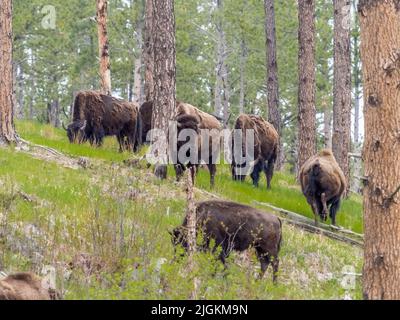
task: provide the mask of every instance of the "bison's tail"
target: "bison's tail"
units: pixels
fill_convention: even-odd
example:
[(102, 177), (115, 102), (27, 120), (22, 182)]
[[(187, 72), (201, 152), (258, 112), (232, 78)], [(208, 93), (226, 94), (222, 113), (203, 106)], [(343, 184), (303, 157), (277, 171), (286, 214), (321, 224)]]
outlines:
[(318, 188), (318, 179), (321, 168), (320, 163), (317, 161), (312, 167), (310, 171), (309, 172), (309, 178), (308, 189), (306, 193), (312, 196), (316, 196)]

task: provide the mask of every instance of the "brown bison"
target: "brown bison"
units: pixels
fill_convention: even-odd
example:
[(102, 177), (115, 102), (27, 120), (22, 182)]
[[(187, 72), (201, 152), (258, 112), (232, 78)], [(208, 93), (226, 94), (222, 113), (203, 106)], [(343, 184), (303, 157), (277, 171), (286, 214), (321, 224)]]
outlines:
[[(177, 132), (178, 136), (185, 129), (190, 129), (197, 133), (197, 156), (193, 163), (182, 163), (178, 157), (177, 162), (174, 167), (177, 179), (178, 181), (180, 179), (187, 167), (194, 166), (197, 168), (202, 162), (206, 164), (210, 173), (210, 185), (214, 187), (216, 170), (216, 161), (218, 157), (220, 149), (220, 137), (221, 123), (213, 116), (204, 112), (189, 104), (178, 102), (176, 119), (177, 123)], [(178, 141), (177, 146), (178, 155), (180, 149), (188, 139), (185, 141)], [(203, 152), (202, 148), (206, 149), (208, 144), (208, 148), (207, 152)]]
[[(212, 252), (216, 252), (217, 248), (222, 248), (219, 258), (225, 266), (226, 259), (232, 250), (241, 252), (251, 247), (255, 248), (257, 256), (261, 264), (261, 278), (271, 262), (273, 269), (273, 281), (276, 282), (279, 265), (279, 260), (278, 256), (280, 249), (282, 238), (282, 224), (280, 219), (274, 215), (263, 212), (248, 206), (232, 202), (222, 201), (204, 201), (196, 204), (196, 231), (202, 233), (203, 237), (203, 242), (200, 248), (202, 250), (209, 250), (211, 240), (215, 241)], [(187, 221), (185, 217), (183, 224), (172, 231), (172, 241), (174, 246), (180, 244), (187, 250)]]
[[(205, 162), (209, 168), (210, 174), (210, 181), (211, 185), (214, 185), (216, 170), (216, 165), (213, 163), (219, 153), (219, 146), (220, 138), (219, 133), (221, 129), (221, 125), (218, 119), (212, 115), (202, 111), (195, 107), (189, 104), (178, 101), (176, 107), (177, 134), (181, 133), (182, 130), (187, 129), (191, 129), (198, 133), (197, 145), (199, 158), (193, 163), (182, 163), (178, 161), (174, 166), (176, 174), (177, 180), (180, 179), (187, 167), (194, 165), (197, 168), (200, 162)], [(151, 120), (152, 122), (153, 102), (145, 102), (140, 108), (140, 112), (142, 123), (141, 141), (144, 142), (147, 140), (147, 135), (152, 127)], [(207, 141), (204, 141), (205, 137), (200, 134), (202, 129), (212, 130), (208, 136), (209, 150), (209, 156), (206, 158), (201, 158), (201, 147), (204, 146)], [(178, 142), (177, 148), (178, 152), (181, 146), (185, 144), (185, 142)], [(212, 148), (212, 144), (213, 142), (216, 147), (218, 143), (218, 148)]]
[(73, 122), (66, 128), (68, 137), (71, 143), (77, 142), (82, 143), (88, 140), (92, 144), (99, 146), (101, 145), (105, 136), (116, 136), (119, 143), (120, 151), (127, 150), (136, 151), (140, 143), (141, 121), (137, 104), (132, 102), (128, 102), (94, 91), (80, 91), (76, 96), (73, 109)]
[[(251, 176), (254, 186), (258, 187), (260, 176), (260, 172), (264, 171), (267, 181), (267, 188), (271, 188), (271, 181), (273, 176), (274, 166), (277, 157), (279, 137), (277, 132), (274, 127), (260, 116), (241, 114), (236, 121), (234, 129), (232, 132), (232, 179), (237, 180), (244, 181), (247, 173), (243, 168), (252, 166)], [(250, 129), (254, 129), (254, 160), (251, 166), (247, 161), (242, 162), (235, 158), (235, 146), (240, 148), (241, 157), (245, 158), (247, 153), (245, 149), (250, 146), (246, 146), (246, 130)], [(235, 130), (241, 130), (242, 134), (242, 141), (236, 141), (239, 137), (235, 134)]]
[(40, 279), (31, 273), (15, 273), (17, 274), (10, 275), (0, 281), (0, 300), (50, 300), (55, 298), (52, 293), (50, 289), (45, 289), (42, 284)]
[(331, 150), (327, 149), (323, 149), (320, 153), (308, 159), (300, 169), (299, 175), (302, 191), (311, 207), (315, 217), (315, 222), (317, 225), (317, 219), (318, 215), (323, 221), (327, 221), (328, 210), (330, 206), (329, 215), (334, 226), (336, 222), (336, 214), (340, 206), (341, 197), (346, 189), (346, 180), (342, 171), (333, 155)]

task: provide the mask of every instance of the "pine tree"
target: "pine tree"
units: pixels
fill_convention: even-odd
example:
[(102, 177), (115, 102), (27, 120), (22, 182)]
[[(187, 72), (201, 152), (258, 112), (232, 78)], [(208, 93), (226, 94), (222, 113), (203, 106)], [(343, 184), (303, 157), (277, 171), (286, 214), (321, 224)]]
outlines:
[[(275, 15), (274, 0), (264, 0), (265, 16), (266, 47), (267, 55), (267, 88), (268, 120), (276, 129), (280, 137), (282, 133), (281, 126), (281, 116), (279, 108), (279, 91), (278, 72), (277, 57), (276, 36)], [(280, 138), (279, 147), (279, 152), (276, 166), (278, 169), (282, 166), (283, 160), (283, 149), (281, 140)]]
[(400, 29), (400, 17), (399, 2), (395, 0), (359, 0), (359, 15), (361, 30), (361, 51), (363, 75), (364, 93), (365, 138), (363, 154), (367, 181), (363, 192), (364, 196), (364, 238), (363, 294), (365, 299), (400, 299), (400, 274), (399, 270), (400, 260), (400, 196), (399, 189), (400, 173), (399, 169), (400, 157), (399, 131), (400, 105), (399, 87), (400, 79), (400, 33), (395, 31)]
[(13, 38), (12, 37), (12, 0), (3, 0), (0, 6), (0, 48), (1, 52), (0, 57), (0, 145), (3, 144), (15, 141), (15, 133), (13, 119), (13, 82), (12, 49)]
[(96, 8), (98, 31), (99, 52), (100, 70), (101, 87), (101, 91), (106, 94), (111, 95), (111, 74), (110, 67), (109, 44), (107, 26), (107, 20), (108, 0), (96, 0)]
[(315, 7), (315, 0), (299, 0), (298, 4), (299, 10), (298, 14), (299, 18), (299, 83), (298, 106), (298, 152), (297, 167), (300, 168), (308, 158), (316, 153), (316, 131), (315, 86), (315, 23), (314, 17)]
[(351, 90), (352, 86), (351, 75), (350, 31), (350, 0), (334, 0), (334, 86), (333, 121), (332, 150), (334, 155), (346, 178), (349, 189), (350, 175), (349, 160), (348, 153), (350, 152), (351, 130)]
[[(175, 118), (176, 108), (176, 63), (175, 40), (175, 27), (174, 4), (174, 0), (153, 0), (153, 18), (152, 25), (153, 29), (154, 61), (154, 99), (152, 119), (153, 128), (161, 130), (167, 137), (169, 130), (169, 122)], [(167, 167), (165, 163), (161, 163), (156, 166), (156, 175), (165, 179)], [(166, 145), (161, 148), (161, 153), (157, 155), (161, 157), (168, 152), (168, 141), (166, 141)]]

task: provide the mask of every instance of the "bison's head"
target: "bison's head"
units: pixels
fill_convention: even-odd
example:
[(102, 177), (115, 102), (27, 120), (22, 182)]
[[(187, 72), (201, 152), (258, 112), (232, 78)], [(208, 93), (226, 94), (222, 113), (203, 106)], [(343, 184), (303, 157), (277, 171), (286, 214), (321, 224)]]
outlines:
[(176, 228), (171, 232), (169, 232), (171, 236), (171, 240), (174, 247), (176, 247), (179, 245), (181, 245), (186, 249), (188, 246), (186, 239), (186, 234), (185, 229), (181, 226)]
[(76, 121), (72, 122), (74, 123), (69, 124), (67, 128), (65, 128), (66, 132), (67, 132), (67, 136), (71, 144), (72, 143), (77, 143), (75, 142), (81, 143), (85, 141), (86, 140), (86, 136), (85, 129), (87, 124), (87, 120), (80, 120)]

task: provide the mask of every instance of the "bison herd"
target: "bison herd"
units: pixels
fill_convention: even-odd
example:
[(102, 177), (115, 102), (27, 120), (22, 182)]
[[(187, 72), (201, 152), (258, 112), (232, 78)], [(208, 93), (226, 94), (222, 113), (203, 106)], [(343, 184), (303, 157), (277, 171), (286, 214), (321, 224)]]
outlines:
[[(202, 232), (204, 239), (202, 249), (209, 249), (210, 240), (214, 240), (213, 252), (220, 247), (219, 259), (225, 264), (225, 259), (232, 250), (241, 251), (253, 246), (261, 265), (261, 271), (263, 275), (270, 262), (273, 267), (273, 278), (275, 282), (279, 263), (278, 255), (282, 237), (281, 222), (277, 217), (234, 202), (209, 201), (197, 204), (197, 230)], [(140, 145), (149, 140), (148, 134), (152, 127), (153, 102), (148, 101), (139, 106), (134, 103), (125, 101), (93, 91), (81, 91), (76, 96), (73, 107), (73, 121), (66, 129), (70, 143), (82, 143), (88, 141), (93, 145), (100, 146), (105, 136), (117, 136), (120, 152), (127, 150), (136, 152)], [(255, 187), (259, 185), (260, 173), (264, 172), (268, 190), (271, 186), (275, 163), (278, 156), (279, 136), (272, 124), (257, 115), (242, 114), (236, 119), (234, 127), (228, 139), (230, 143), (232, 180), (244, 181), (249, 174)], [(300, 168), (299, 179), (302, 191), (313, 211), (316, 225), (318, 218), (326, 222), (329, 213), (333, 226), (336, 222), (336, 216), (342, 196), (346, 188), (346, 181), (343, 173), (330, 150), (324, 149), (318, 154), (312, 157)], [(215, 185), (216, 165), (215, 160), (221, 151), (212, 147), (214, 143), (221, 139), (222, 124), (216, 116), (204, 112), (189, 104), (177, 101), (175, 118), (178, 136), (184, 129), (191, 129), (196, 135), (196, 156), (189, 161), (182, 162), (179, 158), (174, 165), (177, 181), (188, 167), (196, 167), (203, 163), (207, 165), (210, 173), (210, 186)], [(182, 225), (171, 232), (173, 243), (186, 247), (186, 218)], [(249, 161), (246, 156), (249, 150), (246, 138), (250, 131), (252, 134), (251, 147), (253, 155)], [(176, 140), (176, 148), (178, 152), (187, 141)], [(208, 135), (200, 134), (201, 129), (208, 129)], [(201, 152), (202, 147), (207, 150), (206, 155)]]
[[(282, 240), (282, 223), (278, 217), (241, 204), (225, 201), (204, 201), (196, 204), (196, 233), (201, 233), (203, 241), (198, 249), (219, 252), (218, 257), (224, 265), (226, 259), (232, 251), (240, 252), (250, 248), (254, 248), (261, 266), (261, 277), (271, 263), (273, 270), (273, 281), (276, 282), (279, 264), (279, 252)], [(142, 144), (148, 140), (148, 134), (152, 127), (153, 102), (146, 102), (139, 107), (136, 103), (128, 102), (94, 91), (81, 91), (76, 95), (72, 112), (72, 123), (65, 128), (70, 143), (83, 143), (87, 141), (92, 145), (100, 146), (106, 136), (116, 136), (120, 152), (127, 151), (136, 152)], [(259, 185), (260, 173), (265, 172), (267, 188), (271, 188), (275, 162), (278, 156), (279, 136), (274, 127), (260, 116), (241, 114), (236, 121), (228, 143), (231, 148), (231, 161), (232, 179), (242, 181), (249, 174), (255, 187)], [(318, 218), (326, 222), (329, 213), (333, 226), (336, 221), (336, 215), (340, 205), (341, 198), (346, 188), (346, 180), (330, 149), (324, 149), (318, 154), (308, 159), (300, 169), (299, 176), (302, 191), (314, 214), (316, 225)], [(220, 150), (212, 148), (213, 143), (221, 138), (222, 125), (217, 117), (202, 111), (192, 105), (178, 101), (176, 114), (177, 134), (186, 129), (190, 129), (196, 133), (196, 145), (199, 150), (194, 161), (177, 161), (174, 166), (178, 181), (188, 167), (197, 167), (203, 163), (209, 167), (211, 187), (215, 184), (216, 166), (215, 161)], [(0, 281), (0, 299), (48, 299), (53, 298), (34, 275), (22, 273), (9, 276)], [(186, 217), (182, 225), (170, 232), (174, 246), (180, 245), (187, 249), (187, 222)], [(245, 160), (248, 147), (245, 143), (248, 130), (254, 133), (251, 145), (253, 154), (251, 161)], [(186, 142), (177, 140), (178, 151)], [(209, 134), (205, 136), (199, 132), (203, 129), (209, 129)], [(200, 149), (208, 150), (205, 157)]]

